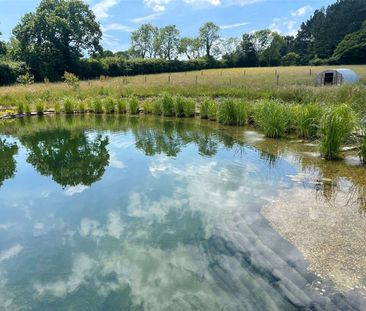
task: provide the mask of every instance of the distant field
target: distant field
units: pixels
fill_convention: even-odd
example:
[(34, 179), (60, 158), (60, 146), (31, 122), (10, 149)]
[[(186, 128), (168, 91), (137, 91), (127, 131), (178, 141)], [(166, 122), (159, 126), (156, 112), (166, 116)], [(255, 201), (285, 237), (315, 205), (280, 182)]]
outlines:
[[(81, 99), (99, 96), (127, 96), (132, 94), (143, 97), (156, 96), (164, 92), (169, 92), (173, 94), (180, 94), (186, 96), (236, 97), (249, 99), (276, 98), (287, 101), (336, 101), (339, 91), (335, 92), (333, 88), (314, 88), (314, 80), (317, 74), (324, 69), (333, 67), (308, 67), (245, 68), (217, 69), (169, 74), (142, 75), (130, 77), (124, 77), (110, 78), (99, 80), (81, 81), (79, 88), (74, 89), (62, 82), (56, 83), (37, 83), (27, 87), (19, 85), (0, 87), (0, 104), (3, 108), (14, 106), (19, 99), (31, 102), (38, 99), (46, 100), (49, 105), (54, 100), (60, 99), (66, 96), (76, 96)], [(362, 85), (366, 84), (366, 65), (361, 66), (346, 66), (357, 72), (360, 76)]]

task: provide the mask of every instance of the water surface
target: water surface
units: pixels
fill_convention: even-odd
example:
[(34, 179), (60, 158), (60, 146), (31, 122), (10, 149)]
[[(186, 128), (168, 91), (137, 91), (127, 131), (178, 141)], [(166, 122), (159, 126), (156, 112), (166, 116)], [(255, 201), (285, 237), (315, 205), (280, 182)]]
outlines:
[[(364, 310), (365, 304), (362, 287), (340, 290), (336, 280), (313, 271), (305, 250), (289, 238), (277, 218), (262, 212), (263, 207), (278, 201), (283, 195), (304, 190), (313, 198), (342, 192), (341, 186), (328, 189), (325, 183), (314, 184), (299, 175), (305, 171), (319, 171), (325, 167), (302, 158), (302, 153), (266, 144), (259, 134), (241, 129), (213, 128), (204, 123), (144, 117), (137, 118), (89, 116), (55, 117), (21, 119), (1, 126), (0, 145), (0, 310), (299, 310)], [(346, 193), (351, 187), (360, 190), (359, 184), (349, 177), (341, 177)], [(355, 217), (364, 221), (360, 211)], [(362, 196), (356, 193), (357, 205)], [(363, 274), (359, 283), (364, 284)]]

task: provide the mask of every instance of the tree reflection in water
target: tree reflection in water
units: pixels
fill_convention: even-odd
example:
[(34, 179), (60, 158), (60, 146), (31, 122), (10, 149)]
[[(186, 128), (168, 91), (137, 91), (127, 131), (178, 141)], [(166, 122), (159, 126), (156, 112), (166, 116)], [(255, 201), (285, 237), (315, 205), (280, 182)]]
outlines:
[(16, 169), (16, 162), (14, 158), (14, 157), (18, 152), (18, 147), (16, 143), (9, 143), (4, 139), (0, 139), (0, 187), (2, 186), (4, 181), (13, 177), (15, 173)]

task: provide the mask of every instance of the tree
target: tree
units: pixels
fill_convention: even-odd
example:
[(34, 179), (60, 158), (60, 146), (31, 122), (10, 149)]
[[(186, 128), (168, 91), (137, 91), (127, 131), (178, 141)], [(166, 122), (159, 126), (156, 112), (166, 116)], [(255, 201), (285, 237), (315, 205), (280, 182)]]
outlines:
[(345, 64), (360, 64), (365, 63), (366, 57), (366, 20), (361, 30), (350, 34), (345, 37), (338, 45), (334, 52), (333, 57), (338, 63)]
[(253, 34), (249, 34), (245, 33), (243, 36), (239, 46), (237, 50), (234, 55), (234, 63), (238, 65), (238, 66), (249, 67), (254, 67), (258, 65), (258, 60), (255, 48), (255, 39)]
[(266, 66), (277, 65), (280, 63), (281, 57), (280, 52), (281, 48), (285, 41), (279, 34), (268, 29), (264, 29), (256, 32), (253, 35), (253, 44), (260, 64)]
[(16, 143), (9, 143), (4, 139), (0, 139), (0, 188), (5, 180), (13, 177), (15, 173), (16, 169), (16, 161), (14, 157), (18, 152), (18, 147)]
[(180, 32), (175, 25), (170, 25), (160, 29), (156, 38), (154, 46), (155, 44), (155, 49), (157, 53), (161, 58), (171, 60), (177, 56), (179, 44), (180, 40), (179, 39)]
[[(0, 40), (0, 56), (1, 56), (6, 54), (6, 46), (5, 42), (4, 42)], [(1, 31), (0, 33), (0, 37), (2, 35)]]
[(144, 58), (150, 57), (151, 58), (156, 56), (156, 51), (154, 43), (156, 39), (158, 32), (157, 28), (150, 24), (142, 24), (138, 30), (132, 32), (131, 37), (131, 43), (132, 49), (139, 57)]
[(200, 50), (201, 50), (199, 38), (193, 38), (183, 37), (185, 38), (181, 38), (180, 43), (178, 49), (178, 53), (185, 55), (190, 61), (190, 59), (194, 59), (200, 57)]
[(215, 24), (211, 22), (206, 23), (200, 27), (199, 32), (199, 38), (202, 46), (205, 51), (207, 59), (212, 57), (212, 50), (213, 46), (217, 43), (220, 37), (219, 34), (220, 27)]
[(37, 8), (35, 13), (28, 13), (24, 15), (19, 24), (14, 28), (13, 33), (19, 44), (19, 58), (27, 63), (34, 73), (37, 79), (41, 79), (45, 77), (56, 79), (60, 77), (64, 71), (73, 71), (83, 53), (87, 52), (91, 54), (101, 49), (99, 43), (102, 35), (99, 24), (96, 20), (94, 13), (90, 10), (89, 6), (80, 0), (42, 0)]
[(285, 66), (294, 66), (298, 64), (300, 58), (299, 55), (294, 52), (289, 52), (289, 53), (282, 57), (282, 64)]

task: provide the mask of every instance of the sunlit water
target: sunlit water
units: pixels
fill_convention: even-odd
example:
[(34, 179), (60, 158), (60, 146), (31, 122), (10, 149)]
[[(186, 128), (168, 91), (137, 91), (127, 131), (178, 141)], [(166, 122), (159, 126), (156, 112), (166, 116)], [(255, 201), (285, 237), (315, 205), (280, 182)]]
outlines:
[(297, 248), (279, 235), (261, 212), (264, 205), (275, 200), (279, 193), (299, 187), (291, 176), (296, 176), (300, 169), (285, 158), (279, 158), (236, 140), (222, 131), (187, 122), (163, 121), (152, 118), (53, 118), (16, 121), (0, 138), (0, 310), (295, 310), (299, 309), (324, 310), (363, 310), (365, 301), (357, 292), (340, 293), (330, 280), (326, 292), (318, 291), (313, 285), (327, 282), (308, 270), (308, 263)]

